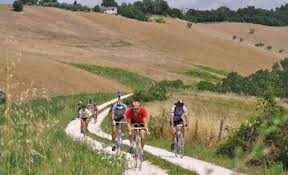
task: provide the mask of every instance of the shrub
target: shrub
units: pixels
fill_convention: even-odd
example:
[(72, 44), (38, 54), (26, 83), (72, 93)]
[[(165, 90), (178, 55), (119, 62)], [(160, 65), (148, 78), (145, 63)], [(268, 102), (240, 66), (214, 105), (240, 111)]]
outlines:
[(100, 6), (98, 5), (96, 5), (93, 9), (94, 12), (102, 12), (102, 10)]
[(187, 28), (191, 28), (192, 27), (192, 23), (191, 22), (187, 22), (186, 26)]
[(277, 52), (282, 53), (284, 52), (284, 49), (281, 49)]
[(142, 21), (148, 21), (148, 17), (142, 12), (134, 7), (135, 6), (129, 5), (123, 5), (119, 7), (118, 8), (118, 13), (122, 15), (123, 16), (130, 18), (135, 19)]
[(15, 2), (14, 0), (13, 7), (14, 11), (18, 12), (23, 11), (23, 4), (22, 0), (16, 0)]
[(239, 41), (242, 42), (244, 41), (244, 38), (240, 37)]
[(271, 50), (272, 48), (272, 46), (267, 46), (266, 48), (267, 50)]
[(4, 92), (0, 91), (0, 106), (6, 103), (6, 94)]
[(250, 34), (254, 34), (255, 33), (255, 29), (254, 28), (250, 28), (249, 31)]
[(206, 91), (210, 91), (214, 92), (217, 91), (217, 86), (214, 84), (210, 82), (206, 81), (200, 81), (197, 85), (198, 89), (201, 90)]
[(165, 23), (165, 20), (164, 19), (160, 17), (161, 18), (157, 18), (156, 17), (155, 22), (160, 23)]
[(233, 40), (236, 40), (237, 38), (237, 36), (235, 35), (233, 35)]
[(256, 43), (255, 46), (258, 47), (263, 47), (265, 45), (263, 43), (259, 42), (260, 43)]
[(168, 110), (167, 112), (164, 108), (159, 116), (150, 116), (149, 125), (149, 126), (151, 133), (151, 137), (155, 139), (165, 139), (169, 138), (169, 121)]

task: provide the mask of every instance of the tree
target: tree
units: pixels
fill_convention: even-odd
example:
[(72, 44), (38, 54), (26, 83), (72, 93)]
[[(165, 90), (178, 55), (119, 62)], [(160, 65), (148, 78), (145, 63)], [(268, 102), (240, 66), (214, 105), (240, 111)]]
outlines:
[(114, 1), (116, 0), (103, 0), (103, 3), (102, 1), (101, 6), (108, 7), (114, 7), (118, 6), (117, 2)]
[(78, 5), (77, 1), (75, 0), (73, 3), (73, 5)]
[(15, 2), (14, 0), (13, 7), (14, 11), (21, 12), (19, 11), (23, 11), (23, 4), (22, 0), (16, 0)]
[(180, 19), (184, 18), (183, 17), (183, 15), (181, 11), (181, 10), (174, 8), (173, 9), (169, 9), (168, 14), (168, 15), (172, 17), (176, 17)]
[(94, 12), (101, 12), (102, 10), (100, 6), (98, 5), (96, 5), (93, 9)]

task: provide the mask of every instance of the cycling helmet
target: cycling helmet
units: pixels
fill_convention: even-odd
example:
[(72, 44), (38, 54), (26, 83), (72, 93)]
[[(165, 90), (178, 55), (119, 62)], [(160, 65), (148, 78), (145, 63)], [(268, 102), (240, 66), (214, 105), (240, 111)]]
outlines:
[(116, 110), (124, 110), (124, 108), (125, 110), (124, 105), (116, 105)]
[(184, 104), (182, 99), (178, 99), (178, 101), (174, 104), (179, 107), (183, 107), (184, 105)]
[(132, 102), (133, 109), (134, 108), (138, 108), (142, 105), (141, 104), (139, 101), (136, 101)]
[(88, 107), (84, 104), (82, 104), (81, 107), (81, 109), (84, 109)]
[(93, 98), (94, 97), (88, 97), (88, 104), (93, 104), (93, 100), (94, 102)]

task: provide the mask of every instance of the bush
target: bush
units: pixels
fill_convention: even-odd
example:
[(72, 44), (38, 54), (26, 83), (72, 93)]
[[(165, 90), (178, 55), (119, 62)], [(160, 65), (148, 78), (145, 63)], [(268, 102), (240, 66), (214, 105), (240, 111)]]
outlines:
[(165, 23), (165, 20), (164, 19), (160, 17), (161, 18), (157, 18), (156, 17), (155, 22), (160, 23)]
[(244, 38), (240, 37), (239, 41), (242, 42), (244, 41)]
[(237, 38), (237, 36), (235, 35), (233, 35), (233, 40), (236, 40)]
[(186, 26), (187, 28), (191, 28), (192, 27), (192, 23), (191, 22), (187, 22)]
[(263, 43), (259, 42), (260, 43), (256, 43), (255, 46), (258, 47), (263, 47), (265, 45)]
[(6, 94), (4, 92), (0, 91), (0, 106), (6, 104)]
[(267, 50), (271, 50), (272, 48), (272, 46), (267, 46), (266, 48)]
[(98, 5), (96, 5), (93, 9), (94, 12), (102, 12), (102, 10), (100, 6)]
[(209, 91), (216, 92), (217, 90), (217, 86), (214, 84), (210, 82), (206, 81), (201, 81), (197, 84), (197, 88), (200, 90), (205, 91)]
[(249, 31), (250, 34), (254, 34), (255, 33), (255, 29), (253, 28), (252, 27)]
[(169, 119), (168, 110), (167, 112), (164, 108), (162, 112), (159, 116), (150, 116), (149, 125), (150, 130), (151, 134), (151, 137), (155, 139), (166, 139), (170, 137), (169, 133)]
[(135, 6), (129, 5), (125, 5), (125, 4), (119, 7), (118, 8), (118, 13), (122, 15), (123, 16), (130, 18), (135, 19), (142, 21), (148, 21), (148, 17), (143, 13), (139, 10), (134, 7)]
[(16, 0), (15, 2), (14, 0), (13, 7), (14, 11), (18, 12), (23, 11), (23, 4), (22, 0)]
[(284, 52), (284, 49), (281, 49), (277, 52), (282, 53)]
[(175, 89), (184, 88), (186, 87), (182, 81), (181, 80), (177, 80), (171, 81), (165, 80), (155, 83), (154, 85), (147, 89), (143, 90), (136, 90), (134, 93), (134, 97), (133, 95), (134, 100), (145, 102), (158, 101), (160, 101), (168, 99), (168, 95), (167, 94), (169, 89)]

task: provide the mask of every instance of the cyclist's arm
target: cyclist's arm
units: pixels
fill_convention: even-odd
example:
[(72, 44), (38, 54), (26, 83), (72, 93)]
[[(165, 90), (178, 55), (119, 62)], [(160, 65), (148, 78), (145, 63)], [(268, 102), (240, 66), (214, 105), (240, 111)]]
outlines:
[(186, 106), (183, 107), (184, 113), (182, 117), (183, 119), (185, 127), (187, 123), (187, 126), (189, 124), (188, 115), (188, 108), (187, 110)]
[(131, 119), (129, 118), (127, 118), (127, 127), (129, 132), (133, 132), (131, 130)]
[(148, 127), (148, 125), (147, 118), (144, 118), (143, 120), (144, 126), (146, 131), (149, 132)]
[(115, 103), (112, 108), (112, 116), (111, 114), (112, 118), (112, 122), (114, 120), (115, 116), (115, 107), (116, 109)]

